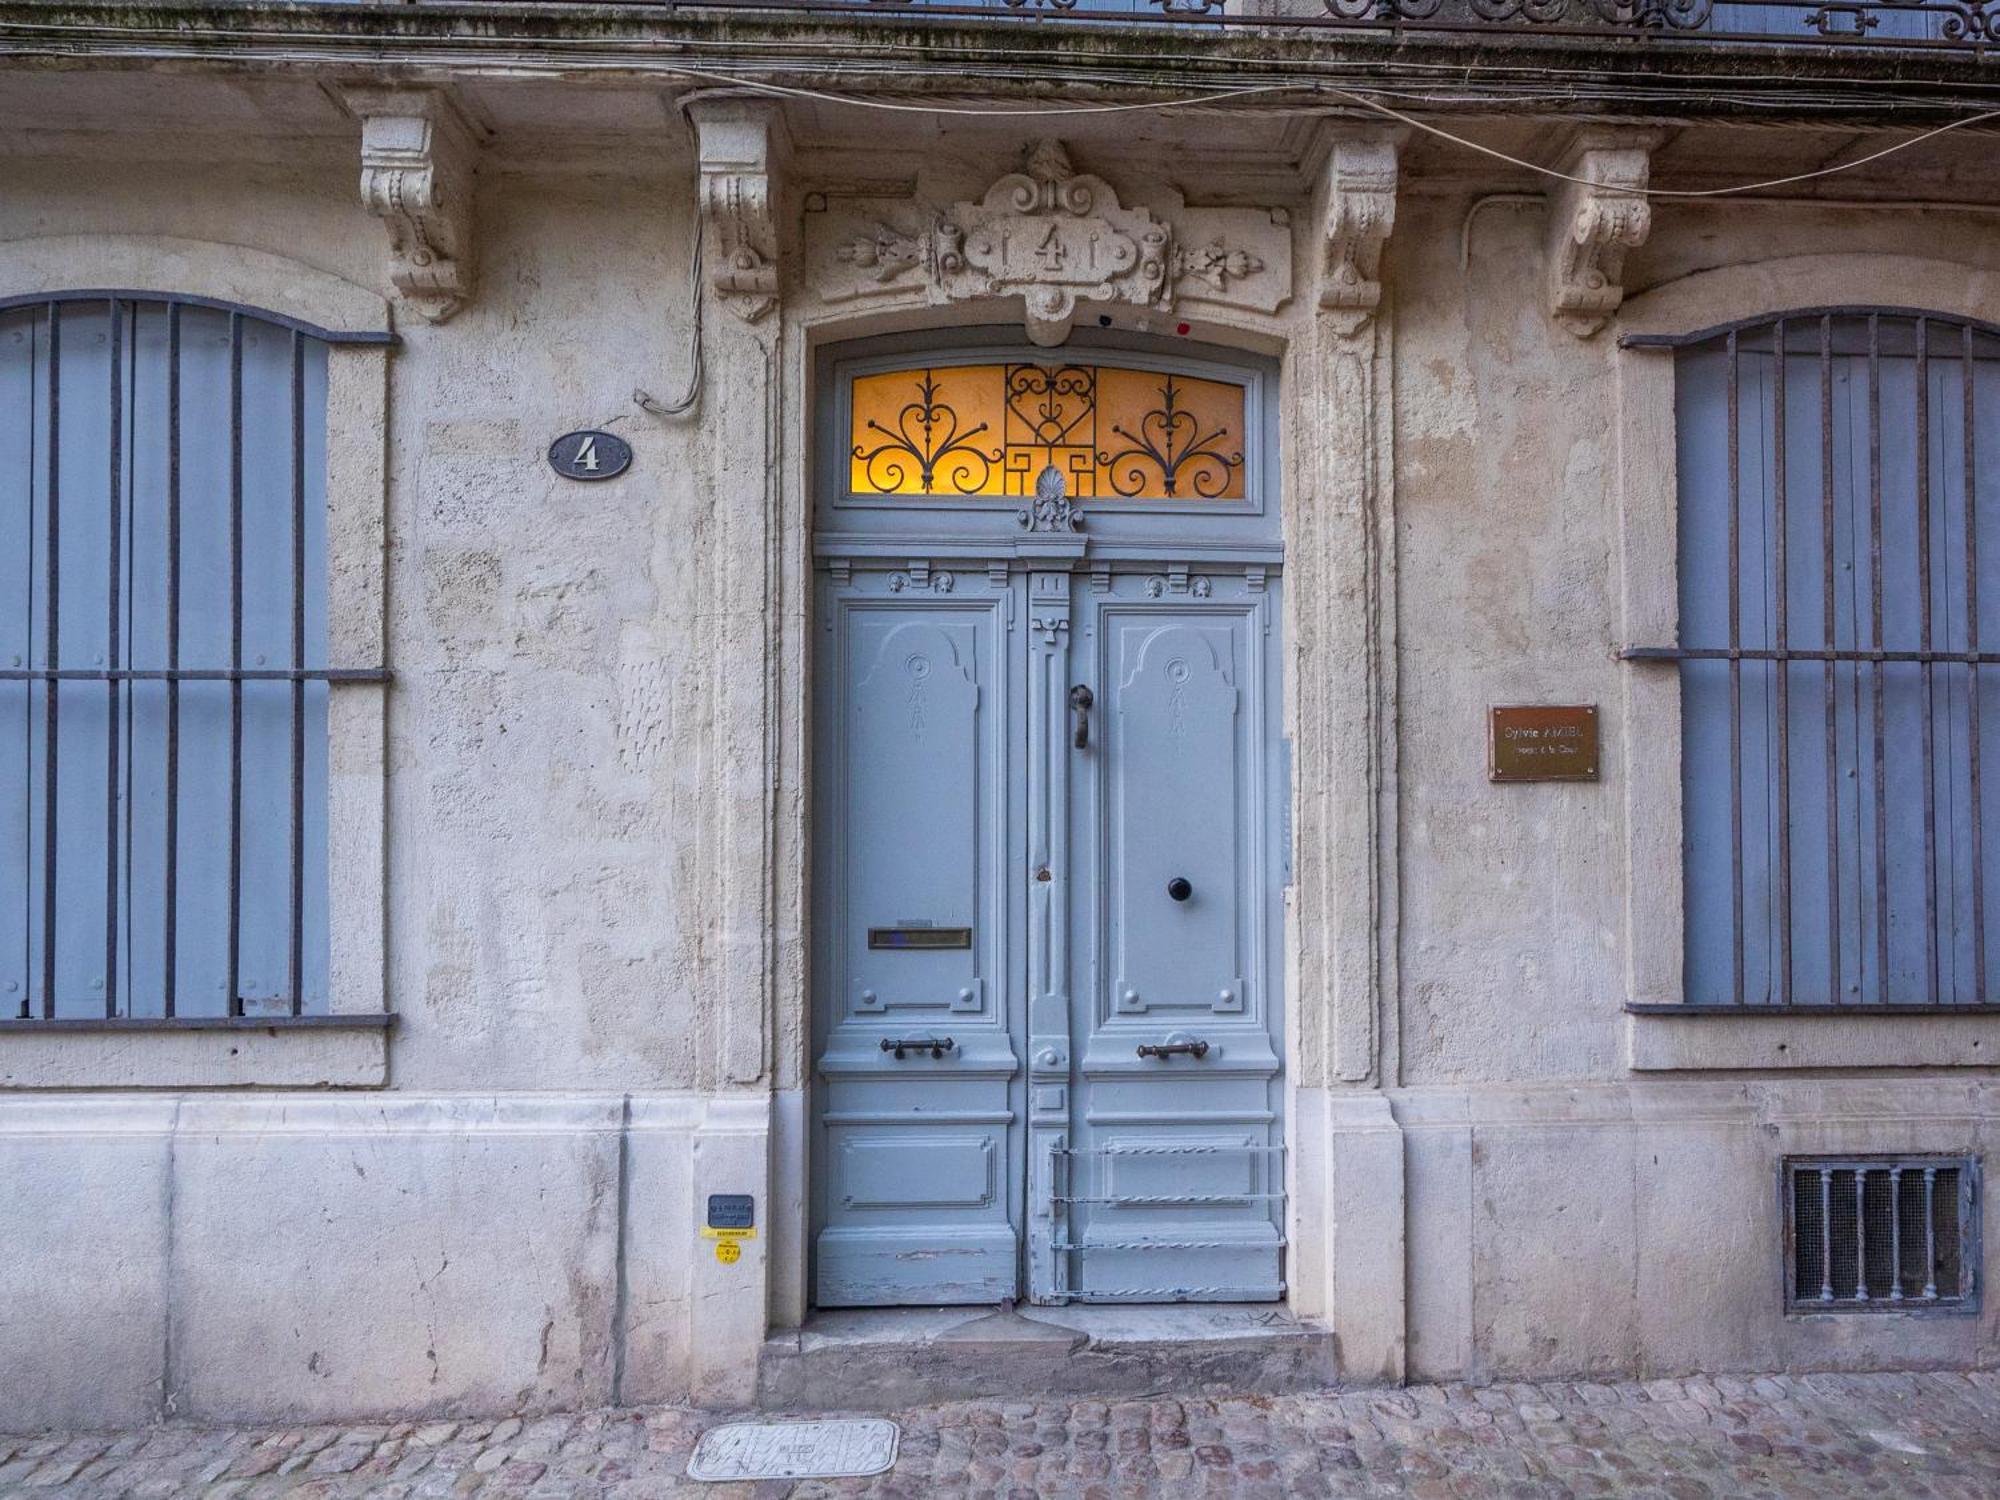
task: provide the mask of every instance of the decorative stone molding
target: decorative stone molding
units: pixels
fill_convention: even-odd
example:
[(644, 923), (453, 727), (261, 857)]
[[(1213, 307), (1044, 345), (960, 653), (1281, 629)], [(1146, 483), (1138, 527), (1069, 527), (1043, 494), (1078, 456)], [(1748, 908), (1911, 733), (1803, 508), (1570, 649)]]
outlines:
[(1292, 291), (1290, 217), (1281, 209), (1190, 208), (1170, 193), (1155, 207), (1127, 205), (1105, 179), (1076, 171), (1061, 143), (1046, 139), (1026, 149), (1021, 169), (998, 178), (976, 202), (914, 206), (879, 204), (830, 217), (819, 226), (818, 283), (829, 301), (892, 296), (930, 305), (1019, 295), (1030, 340), (1047, 348), (1068, 338), (1079, 302), (1115, 303), (1171, 312), (1182, 302), (1204, 302), (1276, 312)]
[(1550, 312), (1560, 324), (1579, 337), (1588, 337), (1602, 328), (1623, 301), (1622, 271), (1625, 254), (1645, 241), (1650, 228), (1650, 205), (1643, 193), (1648, 183), (1651, 139), (1586, 137), (1570, 157), (1566, 172), (1584, 181), (1563, 182), (1552, 198), (1548, 251)]
[(1322, 262), (1319, 301), (1340, 334), (1353, 335), (1372, 319), (1381, 299), (1379, 266), (1382, 249), (1393, 228), (1398, 177), (1398, 146), (1395, 140), (1358, 138), (1336, 139), (1325, 164), (1325, 200)]
[(1046, 465), (1037, 477), (1034, 498), (1030, 506), (1017, 511), (1017, 523), (1028, 532), (1058, 533), (1078, 531), (1082, 524), (1082, 511), (1067, 497), (1065, 476), (1052, 465)]
[(362, 122), (360, 194), (365, 207), (387, 225), (391, 250), (390, 278), (401, 298), (429, 322), (442, 323), (470, 299), (476, 280), (473, 179), (479, 146), (473, 129), (445, 90), (431, 88), (350, 90), (345, 101)]
[(688, 110), (697, 132), (704, 261), (709, 286), (719, 300), (749, 322), (757, 322), (777, 306), (780, 296), (781, 233), (778, 220), (785, 138), (780, 108), (774, 101), (726, 97), (691, 100)]

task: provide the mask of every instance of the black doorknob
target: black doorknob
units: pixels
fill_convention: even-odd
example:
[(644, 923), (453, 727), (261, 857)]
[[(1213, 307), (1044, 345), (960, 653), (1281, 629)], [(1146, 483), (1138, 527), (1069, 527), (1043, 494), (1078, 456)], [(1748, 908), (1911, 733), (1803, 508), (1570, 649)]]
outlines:
[(1191, 883), (1184, 877), (1176, 876), (1168, 881), (1167, 892), (1171, 899), (1177, 902), (1184, 902), (1189, 899), (1192, 893)]

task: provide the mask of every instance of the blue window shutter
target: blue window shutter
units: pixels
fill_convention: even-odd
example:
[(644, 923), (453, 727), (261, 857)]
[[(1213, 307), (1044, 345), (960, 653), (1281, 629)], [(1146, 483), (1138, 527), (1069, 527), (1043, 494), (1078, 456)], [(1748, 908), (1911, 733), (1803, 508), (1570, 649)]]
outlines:
[[(1978, 973), (1982, 907), (1998, 898), (1989, 771), (2000, 726), (1992, 669), (1980, 669), (1981, 804), (1973, 805), (1973, 670), (1964, 663), (1879, 663), (1855, 658), (1878, 647), (1891, 651), (1968, 650), (1968, 588), (1977, 582), (1981, 649), (2000, 647), (2000, 496), (2000, 372), (1984, 347), (1973, 365), (1973, 447), (1968, 461), (1962, 330), (1931, 321), (1925, 401), (1920, 402), (1913, 320), (1885, 316), (1872, 400), (1863, 320), (1839, 317), (1823, 390), (1817, 316), (1790, 323), (1782, 383), (1767, 328), (1744, 333), (1738, 361), (1738, 639), (1741, 649), (1836, 650), (1846, 660), (1739, 663), (1741, 718), (1732, 720), (1730, 662), (1683, 662), (1686, 999), (1703, 1003), (1966, 1003), (1989, 995), (1996, 953)], [(1681, 641), (1683, 649), (1730, 647), (1728, 352), (1719, 341), (1682, 354), (1678, 371)], [(1967, 548), (1968, 465), (1972, 472), (1975, 563)], [(1740, 739), (1740, 778), (1732, 784), (1732, 721)], [(1741, 850), (1740, 930), (1733, 864)], [(1877, 790), (1877, 696), (1883, 749)], [(1976, 840), (1984, 867), (1977, 891), (1973, 866)], [(1740, 838), (1732, 808), (1732, 789), (1741, 794)], [(1875, 519), (1879, 463), (1879, 579)]]
[[(183, 303), (81, 301), (9, 314), (0, 331), (0, 554), (0, 666), (22, 653), (44, 666), (50, 443), (58, 446), (60, 667), (157, 671), (176, 664), (185, 671), (232, 667), (232, 488), (242, 462), (242, 667), (253, 670), (326, 667), (325, 345), (250, 315)], [(230, 1014), (233, 689), (227, 681), (64, 681), (57, 690), (55, 1015), (101, 1017), (112, 993), (118, 1015), (159, 1016), (171, 991), (178, 1016)], [(300, 835), (294, 840), (294, 685), (278, 680), (241, 685), (239, 918), (235, 927), (237, 999), (245, 1015), (292, 1012), (292, 862), (302, 860), (299, 1009), (326, 1010), (326, 683), (308, 682), (300, 693)], [(43, 838), (50, 810), (43, 684), (0, 683), (0, 1002), (42, 1014)], [(179, 528), (178, 612), (170, 559), (177, 476)], [(293, 607), (304, 607), (304, 661), (294, 662)], [(27, 974), (21, 995), (3, 989), (17, 969)], [(303, 596), (294, 584), (295, 555), (302, 555)], [(231, 367), (240, 343), (240, 399)]]

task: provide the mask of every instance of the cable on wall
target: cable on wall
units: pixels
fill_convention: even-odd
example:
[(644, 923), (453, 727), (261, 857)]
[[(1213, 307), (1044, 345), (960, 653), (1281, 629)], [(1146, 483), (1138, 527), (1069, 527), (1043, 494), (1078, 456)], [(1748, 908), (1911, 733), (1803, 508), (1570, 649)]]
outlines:
[[(1048, 116), (1182, 108), (1212, 103), (1219, 99), (1277, 92), (1308, 92), (1335, 97), (1457, 146), (1553, 180), (1597, 187), (1588, 179), (1543, 166), (1436, 126), (1365, 93), (1319, 80), (1256, 86), (1166, 100), (1087, 106), (1035, 107), (1012, 109), (917, 104), (872, 99), (745, 79), (699, 69), (679, 68), (672, 71), (698, 81), (726, 84), (756, 92), (809, 99), (823, 103), (888, 111), (1018, 120)], [(1653, 198), (1702, 199), (1753, 193), (1844, 173), (1904, 151), (1954, 131), (2000, 119), (2000, 109), (1984, 111), (1947, 122), (1853, 160), (1778, 178), (1709, 189), (1636, 188), (1636, 194)]]
[(691, 413), (699, 404), (704, 382), (703, 307), (703, 253), (704, 227), (697, 218), (690, 258), (688, 308), (690, 330), (688, 348), (689, 381), (682, 395), (669, 401), (658, 400), (643, 388), (634, 388), (632, 399), (642, 409), (655, 416), (678, 418)]

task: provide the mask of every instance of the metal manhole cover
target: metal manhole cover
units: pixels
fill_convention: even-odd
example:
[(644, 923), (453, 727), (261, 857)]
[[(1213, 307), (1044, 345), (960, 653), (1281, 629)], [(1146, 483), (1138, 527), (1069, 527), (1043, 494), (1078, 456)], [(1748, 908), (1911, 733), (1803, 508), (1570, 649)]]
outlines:
[(895, 1422), (883, 1419), (853, 1419), (766, 1423), (735, 1423), (704, 1432), (687, 1466), (687, 1477), (696, 1481), (719, 1482), (751, 1480), (865, 1477), (889, 1471), (896, 1459), (900, 1430)]

